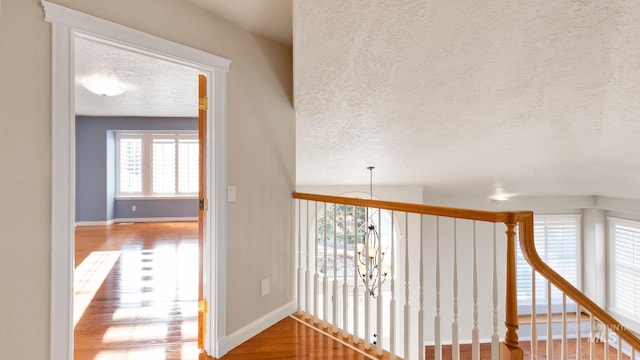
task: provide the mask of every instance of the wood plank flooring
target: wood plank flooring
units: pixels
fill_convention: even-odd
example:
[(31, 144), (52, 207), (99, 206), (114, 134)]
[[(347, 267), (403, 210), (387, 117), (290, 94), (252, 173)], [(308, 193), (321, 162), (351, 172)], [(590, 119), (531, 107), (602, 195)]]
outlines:
[[(567, 339), (567, 359), (576, 359), (576, 339)], [(599, 342), (594, 344), (594, 359), (605, 359), (605, 348), (604, 343)], [(480, 359), (491, 359), (491, 344), (483, 342), (480, 346)], [(460, 359), (472, 359), (472, 349), (470, 344), (462, 344), (460, 347)], [(581, 355), (578, 359), (590, 359), (589, 350), (590, 352), (590, 344), (587, 339), (583, 339), (581, 343)], [(538, 341), (537, 359), (541, 360), (548, 359), (546, 352), (546, 341)], [(553, 340), (553, 359), (562, 359), (561, 346), (561, 340)], [(521, 342), (524, 354), (524, 359), (531, 359), (531, 344), (529, 341)], [(451, 345), (444, 345), (442, 348), (442, 359), (452, 359)], [(433, 346), (426, 346), (425, 360), (431, 360), (435, 359), (434, 349)], [(617, 350), (611, 346), (609, 349), (609, 359), (617, 359)], [(622, 355), (620, 359), (629, 360), (630, 356)]]
[(76, 228), (76, 270), (80, 265), (94, 269), (100, 266), (97, 254), (116, 254), (117, 260), (104, 279), (86, 278), (85, 285), (91, 285), (92, 280), (104, 282), (97, 284), (95, 295), (78, 321), (74, 333), (74, 359), (79, 360), (136, 359), (198, 359), (197, 338), (197, 263), (198, 247), (196, 222), (176, 222), (172, 223), (142, 223), (138, 224), (83, 227)]
[[(324, 360), (328, 359), (343, 360), (362, 360), (370, 358), (320, 332), (313, 328), (291, 317), (287, 317), (261, 333), (235, 348), (218, 360), (250, 360), (301, 359)], [(216, 360), (203, 354), (199, 360)]]

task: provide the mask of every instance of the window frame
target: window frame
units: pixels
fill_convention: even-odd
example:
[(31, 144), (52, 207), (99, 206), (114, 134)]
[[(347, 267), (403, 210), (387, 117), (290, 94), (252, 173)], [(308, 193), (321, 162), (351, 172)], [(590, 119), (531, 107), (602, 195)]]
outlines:
[[(115, 200), (124, 199), (128, 200), (137, 199), (191, 199), (198, 198), (199, 194), (197, 190), (191, 193), (183, 193), (179, 192), (179, 172), (180, 168), (179, 155), (179, 141), (185, 139), (198, 141), (198, 130), (116, 130), (115, 133), (115, 188)], [(176, 179), (175, 184), (175, 192), (171, 193), (153, 193), (153, 147), (155, 139), (175, 139), (175, 175)], [(141, 163), (142, 179), (142, 190), (139, 192), (122, 192), (120, 179), (121, 165), (121, 139), (133, 139), (141, 139), (142, 143)]]
[[(564, 219), (568, 220), (571, 219), (576, 221), (576, 252), (576, 282), (574, 286), (579, 289), (582, 289), (582, 226), (583, 228), (582, 219), (583, 215), (579, 213), (565, 213), (561, 214), (534, 214), (534, 229), (538, 221), (545, 221), (549, 219), (559, 220)], [(536, 289), (543, 287), (544, 295), (542, 299), (536, 297), (536, 314), (546, 314), (548, 309), (547, 298), (547, 281), (540, 276), (536, 276)], [(518, 303), (518, 311), (520, 315), (532, 313), (532, 306), (531, 301), (524, 303), (519, 298)], [(531, 270), (521, 253), (518, 241), (516, 237), (517, 247), (517, 253), (516, 266), (521, 266), (520, 259), (522, 258), (528, 269), (527, 273), (531, 275)], [(562, 302), (555, 299), (551, 304), (551, 313), (562, 313)], [(567, 298), (566, 311), (571, 312), (575, 311), (576, 307), (574, 302)], [(542, 260), (546, 262), (542, 253), (540, 254)], [(517, 281), (520, 276), (516, 276)], [(542, 278), (542, 282), (538, 281)], [(554, 286), (552, 284), (552, 292)], [(529, 295), (531, 289), (529, 287)]]
[[(607, 253), (606, 257), (607, 265), (607, 310), (611, 313), (615, 315), (622, 324), (634, 331), (640, 331), (640, 313), (636, 319), (627, 312), (621, 310), (614, 306), (616, 301), (616, 275), (617, 277), (616, 266), (616, 225), (621, 225), (637, 229), (640, 234), (640, 220), (629, 219), (612, 216), (607, 216)], [(640, 245), (638, 250), (640, 253)]]
[[(309, 255), (320, 274), (324, 258), (318, 251), (318, 257), (315, 257), (315, 253), (314, 246), (320, 246), (320, 240), (324, 241), (320, 232), (321, 225), (324, 221), (324, 208), (329, 205), (333, 206), (337, 205), (344, 206), (349, 209), (361, 209), (365, 211), (364, 223), (362, 225), (368, 224), (367, 217), (372, 218), (379, 232), (379, 238), (382, 246), (386, 246), (389, 248), (388, 252), (396, 256), (395, 265), (399, 262), (399, 252), (400, 238), (403, 236), (397, 215), (394, 215), (392, 211), (384, 209), (361, 206), (345, 205), (331, 203), (327, 203), (318, 206), (308, 230), (307, 246), (311, 252)], [(348, 192), (337, 195), (343, 197), (347, 197), (361, 199), (369, 199), (372, 195), (362, 192)], [(352, 271), (355, 271), (354, 267), (348, 266), (347, 285), (353, 289), (355, 277)], [(365, 236), (364, 229), (362, 234), (349, 232), (346, 236), (353, 235), (356, 243)], [(389, 265), (391, 261), (391, 257), (387, 255), (382, 263)], [(383, 291), (387, 291), (390, 285), (390, 281), (386, 281), (383, 285)], [(395, 237), (395, 249), (391, 250), (391, 236)], [(343, 272), (338, 272), (336, 276), (339, 278), (344, 278)], [(395, 274), (391, 274), (392, 277), (396, 278), (399, 271), (396, 267)], [(380, 222), (385, 223), (385, 227), (378, 223), (378, 215), (380, 215)], [(333, 272), (327, 271), (329, 277), (333, 278)], [(333, 253), (326, 254), (328, 258), (333, 258)], [(393, 222), (393, 235), (391, 232), (391, 222)], [(381, 200), (374, 195), (373, 200)], [(357, 286), (364, 287), (361, 281)], [(347, 251), (352, 251), (355, 249), (351, 248)], [(345, 234), (338, 234), (337, 235), (342, 236)]]

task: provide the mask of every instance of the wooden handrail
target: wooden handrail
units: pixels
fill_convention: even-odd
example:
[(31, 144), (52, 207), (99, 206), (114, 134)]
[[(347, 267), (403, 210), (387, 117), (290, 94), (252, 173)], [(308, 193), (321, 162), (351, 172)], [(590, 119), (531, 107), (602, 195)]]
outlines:
[(407, 203), (365, 199), (322, 195), (295, 192), (292, 196), (297, 199), (340, 204), (351, 205), (389, 210), (412, 213), (456, 218), (492, 222), (504, 222), (514, 217), (518, 218), (520, 213), (516, 212), (496, 212), (445, 207)]
[(640, 350), (640, 340), (636, 335), (621, 324), (605, 311), (546, 264), (540, 257), (535, 249), (534, 236), (534, 225), (533, 216), (522, 218), (519, 223), (519, 238), (521, 250), (525, 258), (532, 267), (561, 291), (610, 329), (611, 329), (621, 338), (636, 350)]

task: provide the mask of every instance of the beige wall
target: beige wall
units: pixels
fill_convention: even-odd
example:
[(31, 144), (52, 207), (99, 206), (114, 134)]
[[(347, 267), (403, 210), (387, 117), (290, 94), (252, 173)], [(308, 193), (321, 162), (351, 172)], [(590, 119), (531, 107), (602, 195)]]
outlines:
[(0, 17), (0, 221), (0, 357), (8, 359), (47, 359), (49, 334), (50, 200), (50, 55), (49, 26), (42, 22), (43, 13), (35, 1), (3, 0)]
[[(78, 0), (57, 0), (52, 2), (230, 59), (233, 63), (228, 78), (228, 184), (237, 186), (237, 201), (228, 206), (228, 249), (227, 334), (234, 331), (292, 300), (291, 280), (293, 275), (290, 195), (295, 185), (295, 115), (291, 104), (292, 84), (292, 50), (240, 30), (179, 0), (115, 0), (102, 2)], [(49, 355), (50, 200), (50, 105), (50, 26), (43, 21), (44, 13), (37, 0), (3, 0), (0, 15), (0, 163), (1, 175), (0, 236), (0, 356), (9, 359), (47, 359)], [(271, 294), (260, 297), (260, 279), (271, 278)]]

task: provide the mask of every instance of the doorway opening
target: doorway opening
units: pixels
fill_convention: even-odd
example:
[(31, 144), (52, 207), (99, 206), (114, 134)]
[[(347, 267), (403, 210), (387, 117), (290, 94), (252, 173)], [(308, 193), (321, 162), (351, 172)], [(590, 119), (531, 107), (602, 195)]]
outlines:
[[(216, 56), (47, 2), (43, 1), (45, 20), (52, 23), (52, 195), (51, 203), (52, 225), (51, 334), (51, 355), (54, 360), (73, 360), (73, 321), (74, 237), (77, 207), (75, 202), (76, 186), (76, 107), (75, 75), (74, 70), (75, 56), (74, 47), (76, 38), (89, 36), (106, 41), (119, 47), (191, 68), (206, 75), (211, 80), (207, 86), (208, 92), (213, 95), (210, 101), (212, 110), (207, 113), (207, 147), (206, 186), (209, 195), (210, 210), (203, 217), (207, 226), (202, 247), (204, 295), (211, 302), (207, 316), (208, 332), (204, 340), (204, 348), (209, 354), (216, 356), (220, 339), (225, 327), (224, 308), (225, 269), (226, 264), (220, 248), (224, 249), (226, 238), (226, 213), (224, 200), (225, 184), (225, 95), (226, 73), (231, 62)], [(115, 254), (100, 254), (107, 265)]]
[(200, 145), (199, 102), (199, 70), (135, 52), (85, 34), (77, 34), (74, 39), (76, 194), (75, 262), (74, 277), (74, 356), (76, 360), (136, 357), (173, 359), (196, 358), (198, 353), (198, 322), (198, 302), (202, 295), (200, 286), (201, 246), (198, 218), (199, 184), (207, 182), (200, 164), (200, 146), (206, 147), (206, 137)]

